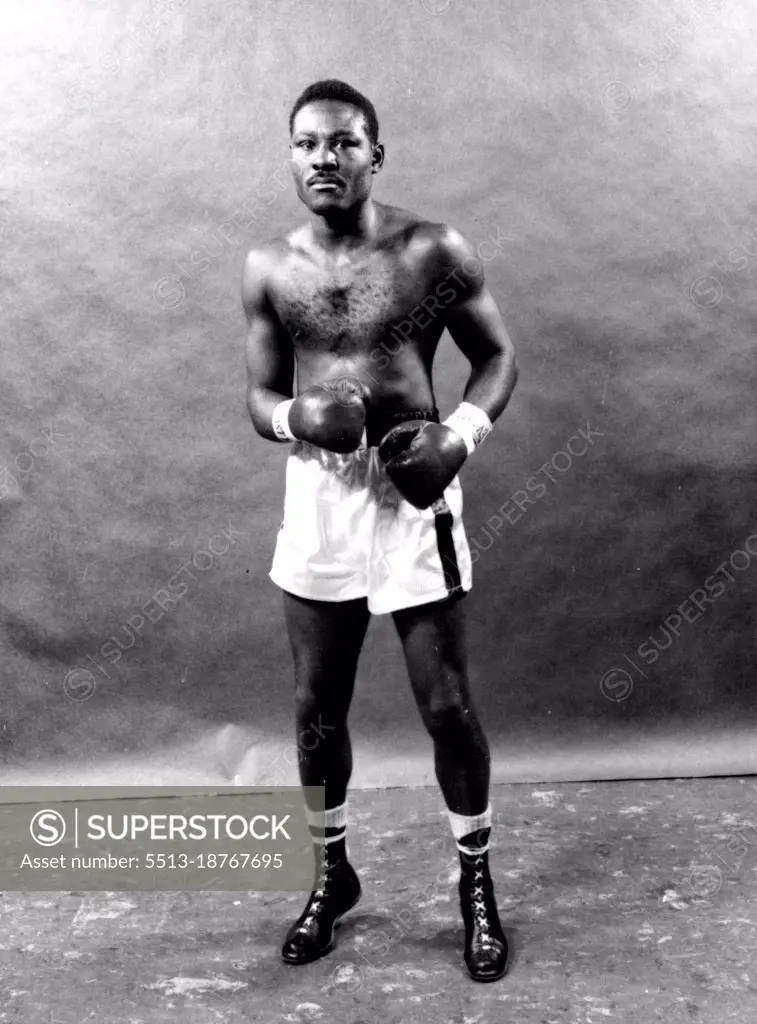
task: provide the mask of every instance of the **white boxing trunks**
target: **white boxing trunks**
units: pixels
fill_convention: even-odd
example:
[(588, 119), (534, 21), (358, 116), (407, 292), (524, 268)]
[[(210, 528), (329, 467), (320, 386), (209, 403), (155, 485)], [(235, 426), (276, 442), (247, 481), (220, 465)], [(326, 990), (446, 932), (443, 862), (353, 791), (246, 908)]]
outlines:
[(378, 455), (377, 441), (395, 424), (412, 419), (439, 421), (435, 408), (385, 417), (377, 435), (374, 428), (364, 435), (362, 447), (350, 454), (336, 454), (302, 441), (293, 441), (287, 461), (284, 517), (277, 539), (270, 577), (280, 588), (297, 596), (318, 601), (336, 602), (367, 598), (369, 612), (379, 614), (462, 596), (472, 587), (471, 557), (462, 519), (463, 498), (460, 480), (456, 476), (441, 498), (428, 509), (419, 510), (404, 499), (393, 485)]

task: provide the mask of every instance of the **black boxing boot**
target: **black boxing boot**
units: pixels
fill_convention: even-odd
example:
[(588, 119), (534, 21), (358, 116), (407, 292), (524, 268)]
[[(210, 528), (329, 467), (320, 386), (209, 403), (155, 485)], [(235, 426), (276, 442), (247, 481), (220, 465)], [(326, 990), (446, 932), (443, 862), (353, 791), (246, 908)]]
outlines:
[(312, 893), (304, 911), (288, 931), (281, 952), (283, 960), (290, 964), (307, 964), (327, 954), (334, 948), (334, 930), (337, 920), (357, 903), (361, 894), (361, 886), (357, 875), (344, 854), (344, 839), (339, 842), (325, 844), (323, 869), (318, 880), (318, 887)]
[[(488, 864), (488, 852), (464, 852), (460, 850), (461, 876), (459, 886), (460, 903), (465, 930), (464, 962), (472, 979), (479, 982), (493, 982), (503, 977), (506, 971), (508, 951), (507, 941), (502, 929)], [(458, 845), (465, 846), (465, 839)]]

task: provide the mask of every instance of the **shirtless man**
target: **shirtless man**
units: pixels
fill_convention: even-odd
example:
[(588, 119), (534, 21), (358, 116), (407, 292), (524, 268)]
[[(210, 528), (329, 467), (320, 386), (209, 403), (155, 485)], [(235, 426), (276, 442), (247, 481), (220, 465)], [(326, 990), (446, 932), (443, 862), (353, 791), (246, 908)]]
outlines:
[[(290, 928), (281, 953), (287, 964), (309, 963), (333, 949), (335, 922), (360, 899), (360, 882), (346, 856), (347, 790), (353, 764), (347, 722), (358, 658), (371, 614), (391, 613), (400, 638), (415, 700), (434, 747), (435, 769), (461, 859), (459, 894), (465, 933), (464, 960), (472, 979), (492, 982), (505, 974), (507, 951), (487, 861), (491, 823), (489, 748), (468, 689), (462, 596), (471, 588), (471, 560), (462, 519), (462, 492), (457, 472), (506, 406), (517, 379), (513, 347), (473, 249), (454, 229), (371, 199), (372, 178), (385, 162), (375, 111), (369, 100), (341, 81), (329, 80), (312, 84), (296, 101), (290, 115), (291, 163), (297, 194), (309, 212), (308, 223), (245, 256), (241, 294), (247, 321), (248, 409), (255, 429), (264, 439), (289, 446), (284, 514), (270, 576), (283, 591), (285, 619), (294, 661), (296, 732), (301, 737), (316, 720), (329, 724), (318, 744), (299, 745), (300, 784), (325, 787), (325, 815), (307, 807), (311, 831), (323, 854), (323, 871), (302, 915)], [(432, 383), (432, 361), (445, 327), (472, 366), (462, 404), (440, 425)]]

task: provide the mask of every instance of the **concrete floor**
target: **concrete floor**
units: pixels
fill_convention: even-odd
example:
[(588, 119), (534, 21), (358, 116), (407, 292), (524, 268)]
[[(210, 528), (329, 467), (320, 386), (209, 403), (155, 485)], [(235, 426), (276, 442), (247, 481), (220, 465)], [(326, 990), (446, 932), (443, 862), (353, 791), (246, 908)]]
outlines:
[(457, 857), (439, 793), (435, 788), (351, 792), (349, 850), (364, 885), (364, 900), (344, 919), (333, 954), (302, 969), (282, 964), (277, 951), (289, 922), (298, 914), (307, 896), (299, 893), (5, 893), (0, 896), (0, 1021), (10, 1024), (144, 1024), (229, 1022), (371, 1024), (415, 1022), (422, 1024), (598, 1024), (602, 1022), (716, 1024), (757, 1021), (755, 866), (757, 862), (757, 779), (730, 779), (496, 786), (492, 792), (495, 822), (492, 867), (503, 920), (513, 950), (509, 974), (497, 984), (479, 986), (468, 979), (461, 960), (462, 932), (456, 899)]

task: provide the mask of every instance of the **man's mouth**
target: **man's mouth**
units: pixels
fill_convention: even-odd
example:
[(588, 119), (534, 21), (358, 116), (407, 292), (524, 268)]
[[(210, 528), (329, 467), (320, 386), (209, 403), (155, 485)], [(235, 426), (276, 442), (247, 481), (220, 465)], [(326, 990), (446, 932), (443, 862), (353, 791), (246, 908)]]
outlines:
[(314, 190), (321, 191), (331, 191), (336, 190), (341, 187), (341, 183), (335, 179), (331, 178), (319, 178), (317, 179), (311, 180), (309, 187)]

